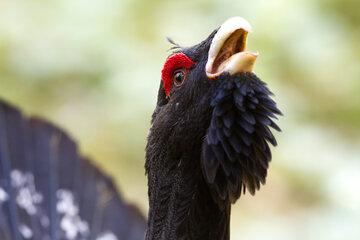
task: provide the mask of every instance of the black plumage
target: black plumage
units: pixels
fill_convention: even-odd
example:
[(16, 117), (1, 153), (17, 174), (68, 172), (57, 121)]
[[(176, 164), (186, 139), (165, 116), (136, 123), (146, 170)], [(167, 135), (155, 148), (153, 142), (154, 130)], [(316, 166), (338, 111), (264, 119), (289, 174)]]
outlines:
[(244, 73), (234, 76), (225, 75), (220, 78), (221, 84), (215, 92), (211, 100), (211, 107), (214, 109), (211, 118), (211, 122), (202, 147), (202, 155), (201, 159), (204, 173), (214, 196), (217, 201), (223, 201), (228, 199), (234, 203), (240, 196), (241, 192), (247, 189), (252, 194), (260, 188), (260, 183), (264, 185), (271, 155), (268, 144), (277, 145), (276, 140), (270, 130), (270, 128), (280, 131), (280, 128), (274, 123), (272, 119), (276, 118), (276, 114), (281, 114), (277, 107), (275, 102), (270, 98), (272, 94), (264, 83), (252, 73)]

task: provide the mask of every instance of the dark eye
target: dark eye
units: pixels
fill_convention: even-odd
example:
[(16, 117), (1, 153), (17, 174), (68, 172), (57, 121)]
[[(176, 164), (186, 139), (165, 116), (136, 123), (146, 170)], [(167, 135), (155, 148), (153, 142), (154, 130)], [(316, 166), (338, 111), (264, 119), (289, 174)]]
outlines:
[(187, 73), (186, 70), (182, 69), (178, 69), (180, 70), (176, 70), (173, 74), (173, 81), (176, 87), (177, 86), (181, 86), (184, 82), (186, 78)]

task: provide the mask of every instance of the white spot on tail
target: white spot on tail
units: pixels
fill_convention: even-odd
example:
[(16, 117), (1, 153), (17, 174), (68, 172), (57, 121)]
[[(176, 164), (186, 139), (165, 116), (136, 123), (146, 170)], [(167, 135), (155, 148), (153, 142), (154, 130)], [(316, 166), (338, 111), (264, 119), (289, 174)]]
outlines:
[[(33, 218), (36, 218), (39, 222), (44, 231), (44, 233), (47, 232), (50, 224), (50, 220), (43, 208), (41, 203), (44, 201), (42, 194), (36, 190), (36, 188), (33, 174), (29, 172), (25, 172), (15, 169), (11, 171), (11, 184), (14, 193), (14, 197), (19, 208), (23, 210)], [(83, 239), (81, 240), (89, 239), (90, 235), (89, 224), (85, 221), (81, 219), (79, 207), (73, 194), (71, 191), (64, 189), (59, 189), (56, 193), (57, 200), (56, 209), (59, 215), (59, 222), (62, 233), (61, 239), (72, 240)], [(19, 224), (18, 229), (23, 239), (32, 239), (34, 234), (31, 228), (24, 224)], [(96, 240), (119, 240), (111, 231), (105, 231), (96, 238)], [(0, 204), (8, 200), (9, 200), (9, 194), (2, 188), (0, 188)], [(44, 234), (42, 237), (43, 240), (50, 240), (49, 236)]]
[(1, 188), (0, 189), (0, 204), (4, 203), (3, 202), (7, 201), (9, 197), (5, 190)]
[[(14, 197), (18, 208), (30, 215), (33, 220), (31, 221), (40, 221), (41, 225), (44, 228), (43, 233), (42, 240), (50, 239), (50, 237), (45, 234), (48, 231), (49, 221), (48, 217), (46, 216), (46, 212), (41, 205), (43, 201), (43, 197), (41, 193), (36, 190), (36, 188), (33, 174), (29, 172), (23, 172), (19, 170), (15, 169), (11, 171), (11, 185), (13, 189)], [(24, 225), (20, 225), (19, 229), (24, 239), (29, 239), (33, 238), (33, 232), (28, 226)]]
[(57, 211), (60, 213), (70, 216), (74, 216), (78, 215), (79, 210), (77, 205), (75, 204), (73, 195), (70, 191), (62, 189), (58, 189), (56, 194), (58, 199), (57, 206)]
[(64, 232), (66, 238), (70, 240), (79, 239), (80, 235), (82, 237), (89, 235), (89, 228), (88, 223), (82, 220), (79, 215), (79, 209), (76, 203), (73, 195), (69, 190), (59, 189), (56, 194), (58, 199), (57, 206), (57, 210), (60, 215), (62, 215), (60, 222), (60, 227)]
[(40, 220), (41, 226), (45, 228), (49, 227), (50, 223), (49, 218), (45, 215), (44, 215), (40, 217)]
[(18, 229), (21, 234), (23, 238), (28, 239), (32, 238), (33, 237), (33, 233), (31, 229), (27, 226), (23, 224), (21, 224), (18, 228)]
[(100, 236), (95, 239), (97, 240), (118, 240), (118, 238), (111, 232), (106, 232), (100, 235)]
[(11, 182), (12, 186), (16, 192), (16, 202), (20, 208), (21, 208), (27, 212), (27, 214), (31, 215), (35, 215), (37, 213), (38, 205), (42, 202), (43, 198), (41, 194), (36, 191), (33, 174), (29, 173), (24, 173), (16, 169), (11, 171)]

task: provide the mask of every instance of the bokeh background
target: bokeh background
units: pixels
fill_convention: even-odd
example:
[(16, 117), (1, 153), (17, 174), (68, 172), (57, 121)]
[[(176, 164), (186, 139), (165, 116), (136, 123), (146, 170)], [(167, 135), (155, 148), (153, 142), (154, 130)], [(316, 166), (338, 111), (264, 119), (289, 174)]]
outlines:
[(144, 148), (151, 113), (154, 108), (161, 68), (170, 46), (164, 39), (167, 35), (183, 46), (190, 46), (202, 40), (228, 17), (239, 15), (248, 19), (252, 24), (254, 30), (249, 39), (249, 48), (260, 52), (255, 71), (270, 87), (276, 95), (276, 99), (285, 116), (281, 118), (279, 123), (283, 130), (278, 136), (279, 147), (273, 149), (273, 158), (267, 184), (253, 197), (246, 195), (234, 206), (232, 217), (232, 239), (256, 240), (260, 239), (359, 240), (360, 234), (360, 2), (356, 0), (285, 0), (221, 1), (207, 0), (193, 1), (103, 0), (0, 0), (0, 97), (24, 109), (27, 114), (33, 114), (47, 118), (64, 128), (78, 140), (82, 153), (90, 157), (115, 179), (117, 185), (126, 199), (137, 204), (143, 212), (147, 213), (146, 179), (144, 175)]

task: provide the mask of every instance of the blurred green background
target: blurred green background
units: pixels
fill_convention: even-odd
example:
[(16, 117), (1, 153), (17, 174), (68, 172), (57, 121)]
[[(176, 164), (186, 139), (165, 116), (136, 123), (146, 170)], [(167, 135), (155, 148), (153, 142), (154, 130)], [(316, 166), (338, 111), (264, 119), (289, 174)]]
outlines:
[(170, 45), (164, 40), (167, 35), (185, 47), (196, 44), (229, 17), (238, 15), (247, 18), (254, 27), (249, 39), (249, 49), (260, 51), (255, 71), (267, 83), (276, 95), (276, 99), (285, 116), (279, 120), (284, 133), (278, 134), (279, 146), (273, 150), (273, 158), (267, 184), (253, 197), (246, 195), (234, 206), (232, 217), (232, 239), (256, 240), (261, 239), (275, 239), (280, 240), (299, 239), (360, 240), (360, 2), (356, 0), (304, 0), (202, 1), (94, 0), (0, 0), (0, 97), (20, 106), (27, 113), (45, 117), (66, 129), (79, 143), (82, 153), (89, 156), (113, 176), (125, 198), (137, 204), (146, 215), (147, 209), (147, 190), (143, 167), (145, 142), (151, 114), (154, 107), (160, 78), (160, 71)]

